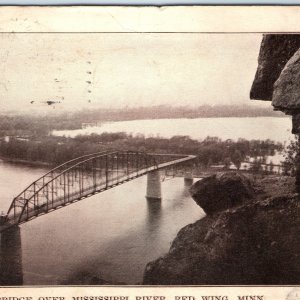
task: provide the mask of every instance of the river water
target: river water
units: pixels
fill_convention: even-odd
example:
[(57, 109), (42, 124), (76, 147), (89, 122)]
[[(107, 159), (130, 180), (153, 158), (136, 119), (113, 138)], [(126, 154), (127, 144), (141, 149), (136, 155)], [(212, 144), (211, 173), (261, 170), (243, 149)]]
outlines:
[[(163, 198), (160, 205), (156, 202), (149, 202), (145, 199), (146, 183), (146, 177), (144, 176), (51, 213), (21, 225), (22, 250), (24, 279), (25, 285), (72, 283), (71, 277), (82, 277), (83, 273), (91, 277), (95, 276), (109, 281), (133, 284), (141, 282), (146, 263), (157, 258), (167, 252), (178, 231), (184, 226), (195, 221), (204, 216), (202, 209), (196, 205), (189, 195), (182, 178), (168, 180), (162, 183), (162, 192)], [(1, 210), (6, 211), (13, 197), (29, 184), (47, 171), (46, 169), (13, 164), (0, 161), (0, 172)]]
[(169, 138), (176, 135), (185, 135), (197, 140), (206, 138), (208, 136), (217, 136), (224, 140), (229, 139), (237, 140), (239, 138), (244, 138), (249, 140), (254, 139), (271, 139), (280, 142), (284, 142), (294, 137), (291, 133), (292, 122), (289, 117), (255, 117), (243, 118), (233, 117), (231, 118), (206, 118), (184, 119), (166, 119), (140, 120), (113, 122), (108, 122), (104, 123), (100, 126), (88, 127), (84, 129), (75, 130), (53, 131), (54, 135), (74, 137), (79, 134), (87, 134), (96, 133), (100, 134), (104, 132), (124, 132), (134, 134), (143, 134), (146, 136), (159, 136)]
[[(182, 178), (176, 178), (162, 183), (163, 198), (160, 205), (154, 202), (150, 203), (145, 200), (146, 182), (145, 176), (109, 190), (43, 216), (29, 222), (21, 226), (24, 283), (28, 285), (35, 284), (49, 284), (74, 283), (74, 278), (79, 278), (86, 274), (91, 277), (95, 276), (109, 281), (133, 284), (141, 282), (143, 273), (146, 263), (159, 257), (167, 252), (173, 239), (182, 227), (195, 221), (204, 216), (203, 211), (194, 202), (189, 195)], [(53, 134), (73, 136), (84, 134), (121, 131), (134, 134), (143, 134), (147, 136), (155, 136), (170, 137), (176, 135), (188, 135), (195, 139), (202, 139), (208, 136), (217, 136), (223, 139), (270, 139), (281, 142), (287, 141), (292, 138), (291, 129), (291, 120), (287, 118), (264, 118), (228, 118), (153, 120), (146, 120), (106, 123), (99, 127), (92, 127), (80, 130), (52, 132)], [(8, 163), (0, 161), (0, 210), (6, 211), (12, 199), (28, 185), (47, 171), (46, 169)]]

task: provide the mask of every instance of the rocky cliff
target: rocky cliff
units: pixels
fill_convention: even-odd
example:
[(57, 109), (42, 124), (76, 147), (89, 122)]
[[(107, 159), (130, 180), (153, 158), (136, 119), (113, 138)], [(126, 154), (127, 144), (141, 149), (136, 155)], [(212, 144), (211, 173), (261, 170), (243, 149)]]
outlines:
[(255, 191), (255, 197), (239, 203), (230, 208), (209, 215), (200, 220), (181, 229), (171, 246), (170, 251), (164, 256), (148, 264), (145, 271), (143, 284), (162, 285), (184, 284), (188, 285), (202, 284), (294, 284), (299, 283), (300, 279), (299, 251), (300, 247), (300, 202), (294, 191), (294, 182), (292, 178), (268, 177), (252, 183)]
[(300, 47), (300, 34), (268, 34), (264, 36), (261, 45), (258, 61), (258, 65), (257, 70), (250, 93), (250, 98), (258, 100), (267, 100), (271, 101), (273, 94), (274, 84), (279, 78), (281, 73), (285, 66), (295, 53)]
[(250, 93), (250, 98), (257, 100), (271, 100), (274, 108), (284, 112), (293, 116), (293, 133), (298, 134), (300, 133), (300, 96), (300, 86), (299, 82), (300, 78), (300, 34), (268, 34), (263, 37), (259, 55), (257, 71), (254, 80)]

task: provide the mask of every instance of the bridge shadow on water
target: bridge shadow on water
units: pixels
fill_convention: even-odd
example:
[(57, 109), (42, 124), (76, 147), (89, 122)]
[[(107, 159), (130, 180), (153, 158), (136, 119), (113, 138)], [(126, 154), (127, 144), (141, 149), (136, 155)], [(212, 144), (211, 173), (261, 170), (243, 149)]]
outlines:
[(21, 240), (21, 229), (17, 225), (6, 230), (1, 233), (0, 267), (0, 285), (8, 286), (17, 285), (22, 285), (23, 283), (22, 253)]

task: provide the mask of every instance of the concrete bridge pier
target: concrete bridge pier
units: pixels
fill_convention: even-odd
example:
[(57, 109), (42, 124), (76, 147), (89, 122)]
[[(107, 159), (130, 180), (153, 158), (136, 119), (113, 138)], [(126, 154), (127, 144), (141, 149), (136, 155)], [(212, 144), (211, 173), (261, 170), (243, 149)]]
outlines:
[(152, 171), (147, 174), (147, 187), (146, 196), (147, 200), (161, 200), (162, 196), (161, 195), (161, 188), (160, 171)]
[(22, 256), (21, 239), (21, 231), (19, 226), (14, 226), (4, 231), (0, 232), (0, 285), (22, 285), (23, 283)]
[(184, 186), (186, 187), (190, 187), (193, 183), (193, 179), (194, 181), (193, 177), (192, 172), (187, 174), (184, 176)]

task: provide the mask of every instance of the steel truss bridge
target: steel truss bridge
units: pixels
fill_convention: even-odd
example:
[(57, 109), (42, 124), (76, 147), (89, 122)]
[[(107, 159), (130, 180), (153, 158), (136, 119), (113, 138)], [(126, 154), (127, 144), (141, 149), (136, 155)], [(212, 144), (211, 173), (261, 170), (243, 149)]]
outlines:
[(0, 232), (6, 229), (29, 221), (39, 216), (83, 199), (134, 179), (157, 170), (165, 169), (170, 170), (174, 173), (176, 168), (182, 172), (183, 169), (193, 167), (196, 163), (196, 156), (190, 155), (162, 154), (152, 154), (140, 152), (120, 151), (115, 151), (111, 152), (104, 152), (85, 155), (69, 161), (53, 169), (32, 183), (17, 196), (13, 200), (6, 215), (2, 217), (0, 228)]

